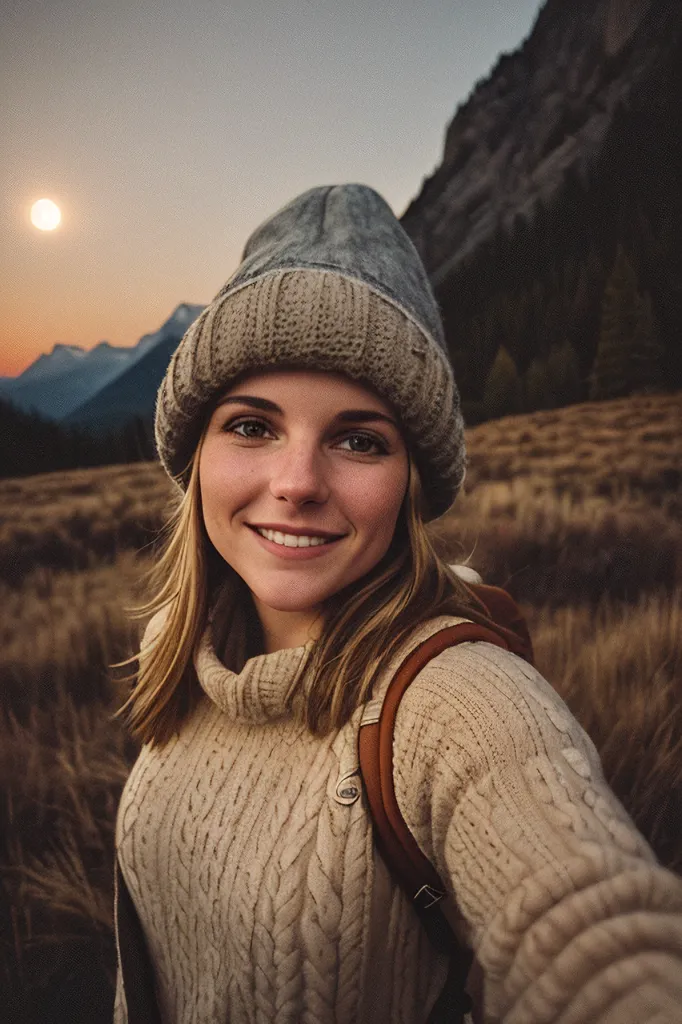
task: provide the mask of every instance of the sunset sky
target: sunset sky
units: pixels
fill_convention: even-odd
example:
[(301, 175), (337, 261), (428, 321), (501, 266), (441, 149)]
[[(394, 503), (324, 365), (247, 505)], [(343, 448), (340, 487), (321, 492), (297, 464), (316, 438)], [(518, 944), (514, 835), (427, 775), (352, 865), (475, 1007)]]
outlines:
[[(446, 125), (478, 80), (488, 74), (501, 52), (515, 49), (530, 32), (540, 0), (423, 0), (418, 4), (326, 0), (285, 3), (267, 0), (151, 4), (146, 0), (101, 4), (76, 0), (6, 0), (0, 35), (0, 376), (16, 375), (57, 342), (91, 348), (102, 340), (129, 347), (162, 324), (180, 302), (208, 303), (237, 265), (247, 236), (260, 222), (298, 193), (314, 185), (358, 181), (378, 189), (399, 217), (441, 160)], [(53, 231), (39, 231), (30, 221), (31, 204), (42, 198), (52, 199), (61, 209), (61, 224)]]

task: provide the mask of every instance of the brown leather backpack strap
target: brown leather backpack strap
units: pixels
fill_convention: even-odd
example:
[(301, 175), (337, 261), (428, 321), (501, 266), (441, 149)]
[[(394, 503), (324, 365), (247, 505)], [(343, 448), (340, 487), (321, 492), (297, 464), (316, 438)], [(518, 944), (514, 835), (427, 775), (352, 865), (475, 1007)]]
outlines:
[(534, 665), (534, 654), (532, 642), (526, 619), (518, 605), (509, 593), (502, 588), (490, 584), (476, 583), (464, 584), (487, 609), (486, 613), (491, 621), (491, 627), (498, 632), (508, 644), (510, 650)]
[(408, 654), (391, 681), (385, 695), (378, 720), (372, 718), (361, 725), (358, 738), (360, 767), (373, 821), (377, 846), (389, 870), (412, 902), (433, 946), (450, 956), (450, 965), (445, 986), (430, 1013), (429, 1024), (461, 1024), (467, 1012), (471, 1013), (475, 1024), (483, 1024), (483, 982), (481, 969), (471, 950), (462, 944), (454, 930), (452, 918), (462, 917), (455, 906), (446, 917), (438, 904), (447, 894), (434, 867), (422, 852), (404, 821), (395, 796), (393, 780), (393, 735), (398, 706), (407, 688), (428, 661), (449, 647), (465, 641), (486, 641), (506, 649), (510, 646), (500, 634), (480, 624), (467, 622), (438, 631)]
[(393, 733), (399, 704), (408, 686), (427, 663), (447, 648), (466, 641), (485, 641), (504, 648), (509, 648), (500, 635), (478, 624), (466, 622), (440, 630), (421, 643), (404, 659), (386, 691), (378, 721), (361, 725), (359, 732), (359, 756), (361, 772), (376, 831), (377, 844), (395, 878), (409, 897), (421, 909), (427, 908), (446, 896), (441, 880), (431, 863), (424, 855), (402, 817), (395, 794), (393, 780)]

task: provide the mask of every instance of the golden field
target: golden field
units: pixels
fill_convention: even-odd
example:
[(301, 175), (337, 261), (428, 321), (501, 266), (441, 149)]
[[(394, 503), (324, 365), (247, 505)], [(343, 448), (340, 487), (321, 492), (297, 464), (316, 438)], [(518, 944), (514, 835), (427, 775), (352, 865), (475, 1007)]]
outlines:
[[(119, 794), (138, 750), (113, 715), (125, 692), (110, 665), (133, 654), (145, 621), (129, 622), (123, 609), (143, 597), (138, 582), (175, 491), (158, 464), (142, 463), (0, 481), (0, 681), (2, 686), (0, 844), (0, 997), (13, 1022), (110, 1021), (116, 963), (112, 928), (114, 823)], [(468, 430), (469, 467), (463, 489), (450, 513), (430, 529), (447, 560), (470, 563), (489, 582), (503, 586), (516, 597), (528, 619), (539, 671), (556, 687), (599, 748), (607, 779), (664, 865), (682, 872), (682, 392), (577, 406), (494, 421)]]

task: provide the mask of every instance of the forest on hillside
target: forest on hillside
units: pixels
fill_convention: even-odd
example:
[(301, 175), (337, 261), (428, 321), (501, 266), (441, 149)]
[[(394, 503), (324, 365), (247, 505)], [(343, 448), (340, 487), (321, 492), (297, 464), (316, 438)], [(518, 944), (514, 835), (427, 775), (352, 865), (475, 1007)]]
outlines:
[(139, 416), (118, 430), (102, 435), (93, 434), (81, 428), (68, 428), (35, 413), (29, 413), (19, 409), (10, 402), (0, 398), (0, 478), (17, 478), (62, 470), (131, 463), (155, 459), (156, 455), (152, 424), (143, 422)]
[[(682, 96), (681, 30), (678, 16), (672, 37), (644, 39), (614, 56), (580, 54), (592, 77), (591, 94), (572, 99), (568, 88), (562, 95), (537, 165), (529, 168), (524, 205), (514, 207), (515, 197), (489, 181), (477, 183), (471, 152), (504, 153), (504, 173), (529, 147), (521, 113), (507, 119), (492, 113), (495, 102), (512, 103), (528, 94), (517, 79), (538, 73), (531, 38), (518, 54), (503, 56), (482, 89), (492, 92), (474, 96), (450, 124), (445, 159), (401, 218), (432, 277), (467, 424), (479, 423), (504, 415), (631, 395), (682, 389), (682, 134), (678, 125)], [(574, 147), (591, 108), (605, 114), (610, 84), (632, 73), (633, 87), (616, 103), (600, 146), (588, 157)], [(580, 155), (566, 165), (550, 195), (543, 190), (543, 168), (572, 148)], [(493, 232), (467, 249), (480, 209), (495, 211)], [(470, 190), (471, 208), (457, 205)], [(452, 204), (452, 226), (441, 224)]]

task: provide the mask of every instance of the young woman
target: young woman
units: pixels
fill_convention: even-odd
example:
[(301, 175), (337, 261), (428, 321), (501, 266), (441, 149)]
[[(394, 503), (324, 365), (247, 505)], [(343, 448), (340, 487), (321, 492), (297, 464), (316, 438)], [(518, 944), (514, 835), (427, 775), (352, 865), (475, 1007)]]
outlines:
[[(312, 188), (280, 210), (250, 237), (240, 267), (185, 335), (168, 367), (156, 404), (156, 438), (160, 459), (182, 494), (154, 580), (136, 685), (122, 711), (143, 747), (124, 788), (117, 817), (117, 1023), (158, 1020), (168, 1024), (333, 1024), (426, 1023), (445, 981), (448, 960), (434, 951), (414, 909), (378, 855), (358, 771), (358, 725), (368, 701), (379, 701), (405, 654), (446, 625), (477, 619), (465, 586), (434, 552), (424, 526), (451, 507), (465, 476), (463, 422), (437, 307), (417, 252), (382, 197), (365, 186)], [(482, 977), (477, 1019), (508, 1024), (634, 1024), (682, 1021), (682, 881), (661, 866), (605, 782), (597, 750), (550, 685), (523, 659), (492, 644), (470, 641), (446, 650), (423, 667), (400, 704), (394, 735), (395, 790), (405, 820), (460, 913)]]

